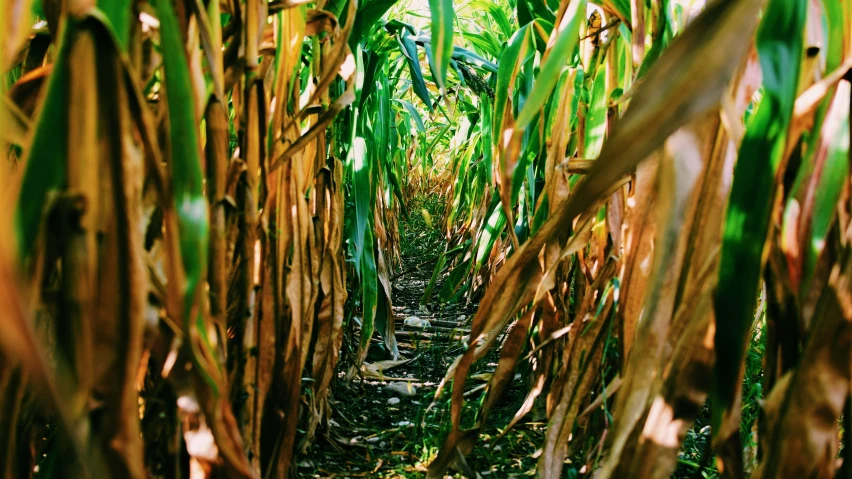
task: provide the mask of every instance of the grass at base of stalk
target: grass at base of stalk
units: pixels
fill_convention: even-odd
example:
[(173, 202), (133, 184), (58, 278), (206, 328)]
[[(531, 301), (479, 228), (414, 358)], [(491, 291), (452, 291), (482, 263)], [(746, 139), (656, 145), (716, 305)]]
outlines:
[(438, 195), (418, 195), (408, 203), (409, 219), (402, 221), (401, 244), (401, 256), (406, 259), (410, 259), (409, 263), (418, 263), (428, 259), (435, 258), (443, 251), (443, 240), (441, 231), (445, 206), (444, 198)]

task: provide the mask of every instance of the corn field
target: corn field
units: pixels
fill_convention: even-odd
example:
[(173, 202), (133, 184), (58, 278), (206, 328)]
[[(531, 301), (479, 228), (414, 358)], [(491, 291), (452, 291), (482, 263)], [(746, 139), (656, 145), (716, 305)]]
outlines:
[[(277, 478), (301, 476), (296, 465), (308, 450), (334, 441), (342, 388), (366, 379), (380, 357), (385, 365), (414, 360), (396, 330), (395, 282), (409, 267), (401, 254), (412, 220), (421, 217), (442, 241), (422, 289), (420, 308), (462, 303), (476, 308), (462, 343), (431, 394), (431, 408), (446, 407), (440, 441), (408, 474), (370, 471), (352, 477), (481, 477), (471, 458), (486, 440), (543, 417), (532, 472), (536, 477), (677, 478), (688, 438), (700, 424), (709, 424), (704, 477), (803, 478), (852, 477), (852, 454), (845, 436), (852, 426), (852, 0), (41, 0), (0, 0), (0, 196), (0, 472), (3, 478)], [(494, 412), (510, 389), (522, 395), (509, 422), (496, 421)], [(435, 217), (412, 206), (424, 198), (441, 199), (443, 212)], [(487, 362), (486, 384), (470, 390)]]

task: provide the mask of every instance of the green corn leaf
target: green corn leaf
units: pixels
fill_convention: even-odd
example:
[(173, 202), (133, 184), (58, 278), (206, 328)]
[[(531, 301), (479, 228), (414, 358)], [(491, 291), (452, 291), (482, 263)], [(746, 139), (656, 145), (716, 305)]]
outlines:
[(426, 154), (428, 154), (434, 149), (438, 142), (442, 140), (453, 125), (451, 124), (446, 124), (438, 133), (432, 140), (428, 145), (426, 150)]
[(552, 21), (545, 19), (538, 19), (530, 25), (533, 27), (534, 34), (535, 48), (540, 54), (544, 54), (544, 52), (547, 47), (548, 40), (553, 32), (554, 26)]
[(102, 10), (112, 27), (116, 35), (119, 46), (122, 50), (126, 51), (128, 45), (130, 34), (130, 25), (132, 17), (132, 2), (129, 0), (98, 0), (98, 7)]
[[(473, 8), (479, 10), (487, 11), (490, 17), (499, 28), (500, 32), (505, 38), (509, 38), (512, 34), (514, 30), (512, 26), (512, 23), (501, 6), (497, 3), (480, 0), (475, 0), (468, 5)], [(517, 2), (520, 9), (523, 2)]]
[(375, 82), (376, 94), (376, 107), (374, 111), (378, 128), (376, 137), (377, 147), (376, 151), (380, 161), (390, 157), (388, 153), (390, 144), (390, 122), (383, 120), (390, 117), (392, 113), (391, 108), (391, 98), (392, 94), (388, 80), (388, 60), (387, 55), (382, 55), (379, 60), (378, 77)]
[[(372, 210), (370, 192), (372, 188), (371, 171), (366, 150), (367, 146), (363, 137), (356, 136), (352, 138), (354, 144), (350, 156), (350, 163), (353, 173), (353, 197), (355, 201), (355, 233), (353, 241), (354, 251), (353, 256), (357, 275), (362, 275), (363, 257), (366, 251), (372, 243), (367, 242), (366, 235), (369, 229)], [(356, 124), (358, 119), (357, 111), (354, 119)]]
[(611, 2), (614, 6), (618, 14), (624, 18), (630, 21), (631, 15), (630, 0), (611, 0)]
[[(450, 59), (450, 66), (455, 73), (460, 85), (465, 88), (469, 87), (468, 86), (464, 79), (464, 77), (461, 71), (457, 61), (454, 59)], [(465, 104), (464, 100), (462, 100), (462, 104)]]
[(363, 86), (359, 94), (359, 108), (363, 109), (365, 101), (369, 98), (371, 94), (376, 88), (375, 81), (376, 73), (380, 66), (382, 59), (380, 55), (373, 51), (368, 50), (364, 51), (365, 61)]
[(355, 22), (349, 39), (350, 48), (354, 49), (354, 46), (359, 44), (364, 34), (369, 31), (372, 26), (381, 19), (388, 10), (395, 4), (397, 0), (375, 0), (364, 2), (359, 5), (355, 18)]
[[(819, 256), (823, 248), (826, 233), (833, 218), (834, 207), (837, 199), (835, 189), (839, 183), (844, 166), (838, 162), (837, 148), (843, 151), (844, 129), (835, 129), (846, 120), (843, 103), (830, 108), (833, 102), (844, 101), (845, 92), (838, 91), (846, 86), (831, 88), (816, 110), (812, 127), (803, 133), (803, 142), (807, 147), (803, 154), (803, 162), (786, 202), (785, 211), (792, 212), (792, 207), (807, 207), (802, 201), (807, 202), (806, 195), (812, 181), (818, 181), (813, 207), (800, 213), (810, 219), (802, 222), (799, 214), (785, 214), (782, 225), (782, 237), (810, 235), (810, 241), (802, 245), (805, 254), (799, 294), (806, 294)], [(843, 60), (843, 48), (845, 23), (841, 2), (826, 1), (824, 5), (827, 27), (826, 38), (828, 42), (825, 56), (826, 72), (835, 71)], [(799, 226), (806, 227), (810, 223), (810, 231), (798, 231)], [(813, 175), (819, 176), (814, 180)]]
[(429, 282), (424, 290), (424, 294), (421, 298), (420, 303), (422, 305), (428, 304), (431, 300), (434, 288), (441, 273), (446, 265), (447, 258), (447, 254), (443, 253), (439, 258)]
[(555, 20), (554, 10), (549, 7), (544, 0), (519, 0), (519, 3), (522, 2), (526, 3), (527, 9), (532, 15), (534, 20), (538, 19), (545, 20), (552, 24)]
[(360, 337), (360, 351), (359, 364), (366, 356), (375, 327), (376, 314), (378, 303), (378, 277), (373, 245), (374, 239), (372, 231), (368, 228), (364, 233), (364, 241), (367, 246), (361, 258), (361, 281), (362, 303), (363, 316)]
[[(496, 73), (498, 70), (498, 65), (462, 47), (454, 47), (453, 58), (463, 61), (483, 69), (491, 73)], [(495, 55), (496, 58), (499, 55)]]
[(492, 209), (485, 227), (477, 243), (476, 254), (474, 258), (475, 263), (472, 275), (476, 275), (488, 258), (497, 240), (506, 226), (507, 220), (503, 210), (502, 205), (497, 198)]
[[(657, 23), (657, 27), (652, 34), (653, 37), (650, 49), (647, 52), (639, 68), (637, 79), (644, 77), (647, 72), (656, 61), (666, 46), (665, 35), (667, 28), (670, 28), (668, 15), (663, 14)], [(660, 7), (662, 12), (668, 11), (669, 0), (662, 0)], [(619, 29), (626, 29), (622, 24)]]
[(599, 65), (595, 78), (591, 93), (591, 103), (586, 121), (585, 146), (585, 157), (593, 159), (598, 157), (602, 148), (606, 126), (607, 108), (608, 101), (606, 91), (606, 62)]
[(413, 119), (418, 130), (422, 135), (426, 135), (426, 130), (425, 125), (422, 118), (417, 110), (411, 103), (404, 100), (396, 99), (393, 100), (403, 105), (408, 112), (411, 118)]
[(439, 292), (439, 299), (443, 302), (447, 302), (452, 300), (453, 296), (458, 293), (467, 274), (468, 274), (470, 261), (466, 261), (451, 269), (450, 273), (446, 279)]
[(531, 31), (528, 25), (520, 28), (511, 39), (500, 60), (500, 67), (497, 73), (497, 87), (495, 92), (493, 132), (495, 133), (492, 140), (496, 149), (500, 140), (500, 135), (504, 128), (506, 109), (510, 94), (514, 87), (514, 83), (522, 65), (530, 58), (534, 51), (531, 47)]
[[(202, 286), (206, 276), (208, 239), (208, 204), (203, 188), (203, 175), (193, 93), (188, 66), (176, 16), (169, 0), (159, 0), (156, 5), (161, 26), (161, 41), (166, 92), (168, 100), (170, 157), (172, 196), (177, 217), (180, 250), (185, 282), (183, 286), (184, 328), (186, 332), (192, 329), (192, 323), (199, 334), (201, 345), (192, 344), (192, 360), (199, 373), (204, 379), (214, 396), (219, 396), (219, 386), (205, 367), (202, 357), (210, 355), (212, 349), (200, 309), (195, 308), (199, 290)], [(207, 353), (196, 350), (197, 345), (205, 349)]]
[(534, 167), (534, 161), (540, 151), (541, 145), (539, 144), (538, 129), (537, 124), (529, 136), (529, 141), (522, 147), (522, 151), (512, 177), (512, 182), (511, 201), (515, 207), (519, 197), (520, 191), (525, 179), (529, 176), (528, 172), (530, 167)]
[(529, 23), (533, 20), (533, 15), (528, 6), (526, 0), (518, 0), (516, 7), (516, 17), (520, 26), (523, 26)]
[(403, 22), (397, 19), (392, 19), (385, 24), (385, 28), (390, 32), (394, 34), (398, 34), (404, 30), (408, 31), (409, 34), (414, 35), (416, 34), (417, 30), (413, 25)]
[(769, 0), (757, 36), (757, 47), (764, 78), (764, 95), (758, 110), (751, 119), (740, 148), (724, 228), (718, 284), (714, 297), (717, 324), (715, 336), (716, 353), (716, 379), (711, 395), (713, 406), (713, 430), (718, 431), (724, 410), (732, 406), (739, 385), (736, 380), (743, 361), (744, 345), (753, 320), (763, 263), (762, 257), (767, 237), (776, 184), (776, 173), (783, 160), (787, 132), (796, 96), (803, 45), (803, 32), (807, 11), (807, 0)]
[(502, 48), (502, 46), (505, 42), (505, 40), (499, 38), (489, 29), (484, 29), (482, 32), (482, 37), (491, 45), (491, 49), (499, 52)]
[(827, 142), (825, 162), (818, 180), (810, 236), (810, 244), (806, 245), (807, 261), (805, 266), (806, 276), (804, 284), (808, 284), (810, 278), (815, 270), (818, 257), (822, 253), (829, 230), (836, 213), (837, 204), (844, 186), (849, 176), (850, 127), (850, 82), (841, 82), (838, 86), (833, 108), (830, 112), (823, 130), (823, 141)]
[(534, 87), (518, 115), (516, 128), (525, 128), (536, 116), (550, 96), (560, 76), (562, 70), (566, 65), (570, 55), (572, 55), (579, 41), (579, 27), (585, 21), (586, 1), (580, 0), (571, 2), (559, 26), (555, 42), (542, 66)]
[(184, 290), (185, 314), (189, 314), (195, 299), (196, 288), (200, 286), (206, 268), (208, 229), (207, 203), (203, 190), (203, 179), (193, 93), (188, 66), (177, 20), (169, 0), (158, 0), (157, 6), (161, 27), (161, 36), (166, 92), (168, 96), (170, 155), (173, 200), (178, 219), (181, 255), (186, 279)]
[(425, 83), (417, 54), (416, 44), (408, 34), (407, 30), (403, 30), (397, 37), (401, 51), (405, 57), (408, 64), (412, 81), (412, 86), (416, 95), (423, 101), (429, 111), (432, 111), (431, 100)]
[(432, 21), (431, 28), (431, 36), (434, 59), (433, 72), (435, 76), (435, 80), (443, 95), (445, 92), (445, 81), (450, 59), (453, 53), (453, 27), (454, 13), (452, 0), (429, 0)]
[(495, 57), (499, 57), (499, 51), (494, 49), (494, 47), (486, 37), (480, 33), (472, 32), (464, 32), (464, 39), (475, 47), (475, 48), (484, 53)]
[(825, 9), (825, 17), (828, 28), (828, 40), (825, 71), (830, 72), (838, 68), (843, 60), (844, 29), (845, 25), (844, 18), (848, 21), (843, 10), (842, 1), (830, 0), (823, 0), (823, 5)]
[(389, 180), (391, 184), (392, 192), (399, 202), (400, 209), (404, 219), (409, 221), (409, 215), (404, 196), (404, 192), (398, 176), (392, 165), (388, 165), (387, 172)]
[(436, 67), (433, 56), (432, 51), (432, 46), (431, 42), (426, 42), (422, 44), (422, 47), (426, 56), (427, 64), (429, 65), (430, 71), (432, 75), (432, 81), (437, 84), (437, 78)]

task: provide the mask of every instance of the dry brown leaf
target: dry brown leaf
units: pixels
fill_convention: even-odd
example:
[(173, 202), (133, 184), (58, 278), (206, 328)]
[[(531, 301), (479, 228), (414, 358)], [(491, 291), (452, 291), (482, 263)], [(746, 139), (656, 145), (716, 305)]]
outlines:
[(839, 447), (838, 430), (839, 420), (849, 393), (851, 371), (850, 350), (852, 343), (852, 305), (849, 301), (849, 292), (852, 288), (852, 255), (847, 247), (832, 271), (828, 284), (823, 290), (814, 315), (814, 324), (797, 368), (790, 375), (788, 388), (780, 381), (767, 398), (766, 402), (775, 418), (773, 431), (766, 444), (765, 454), (753, 478), (793, 477), (808, 477), (823, 478), (834, 477), (835, 461)]
[[(554, 387), (551, 393), (554, 405), (549, 420), (542, 452), (538, 462), (538, 477), (557, 477), (561, 474), (562, 468), (567, 452), (567, 446), (583, 401), (587, 398), (594, 383), (600, 376), (601, 358), (603, 354), (603, 345), (607, 332), (607, 326), (612, 320), (612, 311), (614, 300), (612, 293), (602, 298), (598, 294), (614, 278), (616, 270), (614, 261), (609, 261), (587, 293), (582, 313), (577, 316), (577, 333), (566, 352), (568, 356), (562, 361), (566, 366), (563, 381), (555, 380), (556, 385), (561, 383), (561, 388)], [(596, 318), (594, 312), (597, 308), (596, 299), (605, 303)]]

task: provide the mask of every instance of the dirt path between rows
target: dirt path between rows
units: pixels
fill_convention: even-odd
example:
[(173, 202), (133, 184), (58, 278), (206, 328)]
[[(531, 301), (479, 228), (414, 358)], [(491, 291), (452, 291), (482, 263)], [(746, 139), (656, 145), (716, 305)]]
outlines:
[[(465, 350), (476, 304), (439, 304), (434, 299), (423, 309), (419, 304), (437, 261), (423, 260), (441, 249), (440, 243), (421, 247), (409, 258), (404, 257), (400, 276), (392, 281), (392, 299), (400, 361), (390, 361), (378, 335), (374, 338), (363, 375), (346, 382), (341, 371), (332, 388), (332, 426), (329, 435), (320, 435), (308, 451), (296, 458), (296, 477), (312, 478), (422, 478), (449, 430), (449, 386), (433, 405), (436, 390), (453, 360)], [(492, 442), (518, 409), (528, 388), (518, 381), (497, 404), (476, 448), (467, 458), (468, 464), (483, 477), (528, 477), (534, 474), (537, 444), (542, 443), (544, 423), (522, 422), (497, 444)], [(475, 364), (466, 386), (466, 406), (462, 427), (471, 426), (489, 374), (495, 368), (499, 352), (493, 351), (486, 358)], [(433, 290), (437, 293), (441, 287), (440, 280)], [(456, 473), (453, 477), (467, 477)]]
[(429, 452), (427, 442), (437, 442), (442, 436), (445, 409), (439, 406), (427, 412), (437, 387), (453, 359), (464, 350), (462, 340), (467, 338), (473, 308), (456, 305), (419, 307), (419, 302), (431, 275), (432, 264), (426, 264), (393, 281), (393, 306), (400, 361), (394, 361), (372, 355), (368, 357), (363, 377), (355, 377), (348, 383), (340, 377), (333, 388), (334, 408), (331, 437), (319, 439), (306, 455), (298, 459), (298, 477), (421, 477), (425, 473)]

